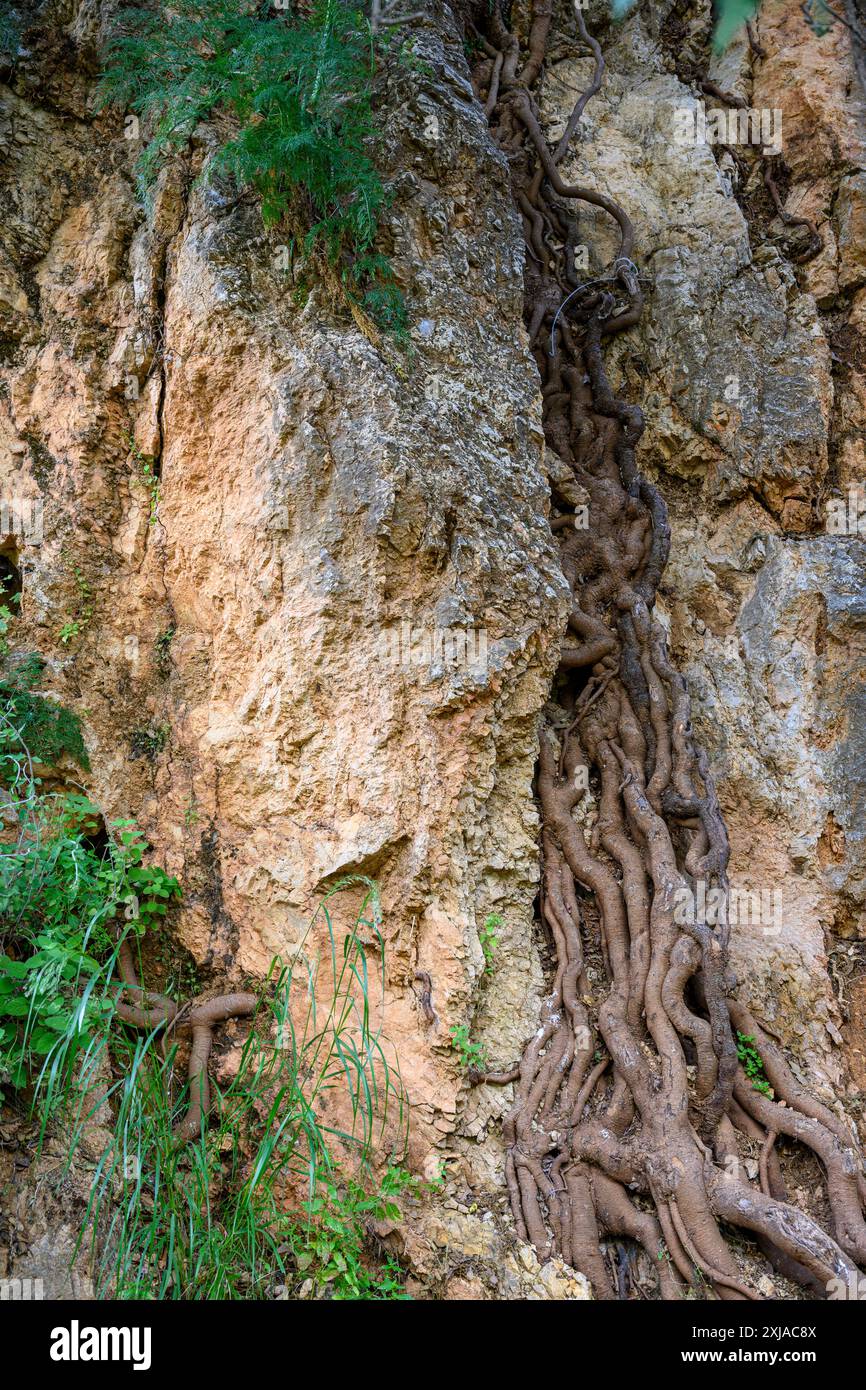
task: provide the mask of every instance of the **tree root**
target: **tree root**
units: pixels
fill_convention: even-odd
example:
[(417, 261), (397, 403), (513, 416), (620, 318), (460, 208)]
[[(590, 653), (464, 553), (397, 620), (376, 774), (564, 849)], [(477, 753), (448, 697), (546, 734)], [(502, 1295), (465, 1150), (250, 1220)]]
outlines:
[(245, 992), (232, 992), (209, 999), (195, 999), (181, 1007), (165, 996), (143, 990), (138, 982), (129, 941), (124, 939), (118, 946), (117, 964), (125, 995), (135, 996), (135, 1004), (121, 998), (116, 1009), (117, 1017), (128, 1026), (154, 1031), (163, 1030), (163, 1041), (170, 1032), (191, 1036), (188, 1066), (189, 1098), (187, 1111), (174, 1127), (173, 1134), (178, 1143), (188, 1142), (200, 1134), (210, 1108), (210, 1087), (207, 1069), (215, 1028), (230, 1019), (251, 1016), (257, 1007), (258, 996)]
[[(614, 199), (564, 180), (558, 168), (604, 73), (603, 57), (576, 8), (578, 33), (595, 61), (593, 75), (554, 150), (547, 144), (531, 89), (542, 69), (551, 20), (548, 0), (535, 0), (525, 60), (496, 0), (491, 14), (476, 17), (483, 53), (472, 77), (508, 163), (526, 235), (525, 316), (542, 383), (546, 442), (574, 477), (552, 484), (552, 525), (573, 597), (560, 670), (542, 722), (537, 786), (542, 820), (541, 922), (555, 949), (556, 968), (538, 1027), (517, 1068), (474, 1077), (478, 1082), (514, 1083), (514, 1101), (503, 1123), (507, 1186), (519, 1236), (534, 1243), (541, 1260), (556, 1250), (589, 1278), (599, 1299), (628, 1296), (611, 1277), (601, 1250), (605, 1236), (635, 1241), (651, 1256), (662, 1299), (682, 1298), (700, 1277), (720, 1299), (760, 1299), (719, 1222), (750, 1232), (779, 1272), (820, 1298), (833, 1278), (849, 1279), (866, 1259), (863, 1162), (849, 1127), (798, 1083), (778, 1048), (731, 994), (726, 927), (680, 917), (676, 905), (703, 887), (727, 891), (728, 838), (705, 753), (694, 741), (687, 684), (673, 666), (653, 607), (670, 546), (665, 500), (637, 470), (635, 452), (644, 427), (641, 409), (617, 397), (606, 373), (601, 342), (638, 322), (642, 306), (631, 219)], [(829, 1233), (788, 1202), (775, 1143), (782, 1135), (811, 1149), (825, 1169), (833, 1227)], [(620, 230), (619, 251), (609, 272), (582, 282), (572, 255), (582, 203), (606, 210)], [(758, 1093), (738, 1065), (735, 1030), (754, 1035), (777, 1099)], [(758, 1182), (743, 1179), (736, 1132), (761, 1146)], [(590, 527), (582, 522), (576, 498), (589, 498)]]

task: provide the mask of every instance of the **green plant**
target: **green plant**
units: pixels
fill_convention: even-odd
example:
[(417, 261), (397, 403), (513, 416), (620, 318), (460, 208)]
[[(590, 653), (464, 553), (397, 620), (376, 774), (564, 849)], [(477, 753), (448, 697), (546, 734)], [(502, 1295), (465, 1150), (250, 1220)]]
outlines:
[[(379, 1266), (368, 1249), (367, 1223), (400, 1214), (395, 1199), (415, 1184), (395, 1165), (377, 1182), (371, 1166), (373, 1147), (396, 1103), (398, 1125), (406, 1135), (402, 1086), (371, 1023), (371, 987), (363, 938), (380, 940), (376, 889), (369, 881), (355, 878), (336, 884), (315, 915), (308, 934), (313, 950), (299, 949), (292, 966), (275, 960), (231, 1081), (215, 1094), (211, 1121), (189, 1145), (179, 1146), (172, 1131), (186, 1100), (174, 1083), (174, 1048), (164, 1058), (154, 1045), (156, 1035), (115, 1037), (111, 1052), (120, 1077), (106, 1097), (116, 1109), (115, 1136), (98, 1164), (81, 1238), (90, 1230), (102, 1288), (114, 1287), (121, 1298), (238, 1299), (267, 1297), (281, 1286), (307, 1284), (320, 1297), (374, 1299), (404, 1297), (394, 1262)], [(330, 896), (361, 882), (368, 890), (352, 928), (338, 941), (328, 907)], [(315, 925), (324, 926), (324, 945), (311, 941)], [(73, 1148), (95, 1106), (81, 1115)], [(119, 1204), (114, 1193), (122, 1181), (124, 1198)], [(384, 990), (384, 973), (378, 974), (378, 992)]]
[(8, 640), (8, 633), (14, 615), (6, 603), (0, 603), (0, 665), (1, 670), (9, 664), (7, 660), (10, 648)]
[(149, 947), (148, 956), (159, 969), (161, 977), (157, 986), (160, 993), (176, 1001), (183, 1001), (201, 995), (204, 984), (195, 958), (186, 950), (169, 928), (168, 923), (164, 922), (148, 933)]
[(377, 1185), (366, 1185), (353, 1179), (339, 1183), (324, 1180), (317, 1195), (303, 1204), (308, 1220), (294, 1226), (290, 1239), (296, 1268), (305, 1278), (301, 1293), (315, 1293), (335, 1299), (406, 1300), (402, 1272), (393, 1258), (387, 1258), (381, 1266), (371, 1266), (368, 1253), (367, 1222), (400, 1219), (401, 1211), (397, 1199), (404, 1191), (417, 1192), (420, 1185), (404, 1168), (391, 1166)]
[(78, 597), (73, 614), (69, 615), (58, 631), (59, 640), (66, 645), (79, 636), (90, 623), (93, 613), (92, 593), (91, 586), (78, 565), (72, 565), (72, 573)]
[(486, 1045), (482, 1043), (471, 1042), (469, 1034), (469, 1028), (465, 1025), (456, 1025), (451, 1028), (450, 1033), (453, 1048), (458, 1054), (459, 1064), (463, 1070), (472, 1071), (485, 1071), (488, 1067), (488, 1061)]
[(116, 822), (104, 851), (94, 847), (93, 830), (102, 822), (98, 810), (84, 795), (45, 794), (33, 763), (52, 763), (66, 750), (87, 764), (77, 717), (32, 692), (32, 684), (43, 668), (39, 657), (11, 664), (3, 633), (0, 639), (0, 785), (5, 825), (15, 833), (0, 844), (0, 1077), (16, 1089), (35, 1084), (45, 1118), (68, 1090), (77, 1063), (101, 1056), (118, 993), (112, 977), (119, 933), (142, 932), (166, 911), (167, 901), (179, 891), (177, 883), (159, 868), (143, 864), (145, 845), (131, 821)]
[(78, 638), (89, 624), (93, 611), (92, 605), (89, 601), (90, 589), (78, 570), (75, 571), (78, 584), (81, 601), (76, 611), (76, 616), (67, 618), (58, 631), (59, 640), (65, 645)]
[(170, 653), (171, 645), (176, 633), (176, 627), (174, 623), (170, 623), (156, 638), (154, 644), (157, 668), (160, 674), (164, 676), (168, 674), (170, 663)]
[[(89, 770), (89, 761), (82, 734), (80, 720), (76, 714), (35, 690), (45, 670), (44, 660), (31, 654), (13, 666), (8, 666), (0, 672), (0, 709), (7, 722), (6, 727), (15, 729), (22, 745), (26, 747), (33, 762), (55, 765), (63, 754), (68, 754), (85, 770)], [(0, 628), (0, 641), (4, 632)]]
[(129, 738), (131, 759), (144, 758), (153, 763), (168, 745), (171, 731), (170, 725), (166, 720), (158, 724), (139, 728), (132, 731)]
[(172, 153), (185, 146), (198, 122), (219, 117), (232, 131), (215, 156), (213, 169), (233, 173), (241, 187), (250, 187), (261, 197), (263, 222), (270, 228), (285, 218), (304, 224), (306, 253), (321, 249), (350, 302), (387, 330), (401, 332), (406, 324), (402, 301), (387, 260), (372, 249), (387, 194), (370, 155), (375, 133), (372, 110), (376, 42), (362, 10), (341, 0), (319, 0), (276, 15), (268, 4), (234, 0), (172, 0), (170, 24), (160, 4), (153, 11), (124, 10), (109, 44), (101, 87), (101, 102), (124, 106), (138, 114), (151, 132), (138, 164), (144, 194), (158, 169)]
[(123, 933), (143, 932), (179, 890), (177, 883), (157, 867), (142, 865), (143, 842), (128, 822), (102, 856), (87, 843), (83, 830), (96, 809), (83, 797), (66, 796), (50, 809), (40, 806), (38, 843), (29, 835), (21, 845), (0, 847), (0, 924), (12, 954), (0, 955), (0, 1071), (16, 1089), (35, 1083), (47, 1091), (42, 1111), (48, 1113), (70, 1082), (78, 1052), (102, 1051), (119, 992), (112, 975), (117, 949), (116, 918), (125, 911), (130, 916)]
[(144, 456), (140, 456), (140, 466), (142, 478), (147, 489), (149, 502), (148, 523), (152, 527), (158, 519), (158, 510), (160, 498), (160, 481), (155, 471), (154, 460)]
[[(65, 1124), (71, 1165), (93, 1116), (111, 1107), (115, 1132), (97, 1162), (76, 1251), (91, 1237), (100, 1290), (125, 1298), (256, 1298), (274, 1292), (280, 1283), (307, 1284), (324, 1298), (404, 1298), (401, 1273), (393, 1260), (377, 1261), (369, 1243), (368, 1223), (400, 1214), (394, 1199), (415, 1184), (394, 1165), (377, 1182), (372, 1173), (373, 1144), (396, 1112), (397, 1140), (406, 1147), (403, 1086), (372, 1021), (366, 941), (382, 956), (377, 992), (384, 998), (384, 955), (377, 890), (370, 880), (355, 877), (336, 883), (320, 906), (290, 966), (275, 960), (233, 1076), (213, 1100), (213, 1123), (202, 1103), (199, 1136), (187, 1145), (176, 1134), (177, 1117), (188, 1111), (190, 1087), (177, 1086), (176, 1045), (158, 1048), (159, 1029), (135, 1034), (120, 1024), (124, 987), (117, 977), (118, 956), (151, 935), (180, 891), (177, 880), (144, 861), (145, 843), (131, 821), (116, 821), (105, 839), (99, 810), (85, 796), (45, 794), (9, 703), (0, 713), (0, 794), (7, 837), (0, 845), (0, 1077), (19, 1091), (29, 1087), (43, 1136), (50, 1121)], [(366, 893), (351, 929), (338, 942), (328, 903), (334, 894), (361, 884)], [(15, 670), (5, 639), (8, 618), (0, 611), (0, 673), (6, 681)]]
[(738, 1031), (736, 1037), (738, 1059), (743, 1067), (747, 1077), (751, 1080), (753, 1089), (770, 1098), (774, 1097), (774, 1091), (766, 1077), (763, 1060), (755, 1044), (755, 1039), (753, 1035), (745, 1035)]
[(135, 461), (148, 495), (148, 524), (152, 526), (158, 519), (158, 510), (160, 498), (160, 480), (156, 470), (156, 461), (153, 455), (144, 454), (138, 445), (133, 434), (129, 431), (124, 437), (130, 453)]
[(499, 914), (493, 913), (486, 917), (479, 934), (480, 942), (485, 960), (485, 973), (490, 973), (493, 967), (495, 952), (500, 943), (496, 933), (503, 925), (503, 919)]

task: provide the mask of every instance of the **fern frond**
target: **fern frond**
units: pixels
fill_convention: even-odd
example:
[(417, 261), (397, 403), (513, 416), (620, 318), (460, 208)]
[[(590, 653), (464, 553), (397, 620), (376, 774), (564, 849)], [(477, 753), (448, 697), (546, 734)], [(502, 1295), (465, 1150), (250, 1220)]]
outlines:
[(375, 137), (372, 83), (375, 57), (369, 23), (361, 10), (345, 0), (315, 0), (309, 13), (280, 14), (249, 0), (171, 0), (170, 7), (161, 0), (153, 10), (123, 10), (108, 45), (99, 101), (134, 111), (148, 126), (148, 137), (137, 167), (144, 193), (167, 158), (186, 144), (197, 124), (218, 114), (231, 116), (238, 131), (224, 143), (215, 160), (261, 197), (264, 222), (272, 226), (304, 206), (308, 215), (307, 249), (322, 249), (330, 262), (343, 267), (342, 282), (365, 313), (373, 315), (390, 279), (388, 264), (380, 257), (371, 278), (369, 256), (388, 195), (371, 157)]

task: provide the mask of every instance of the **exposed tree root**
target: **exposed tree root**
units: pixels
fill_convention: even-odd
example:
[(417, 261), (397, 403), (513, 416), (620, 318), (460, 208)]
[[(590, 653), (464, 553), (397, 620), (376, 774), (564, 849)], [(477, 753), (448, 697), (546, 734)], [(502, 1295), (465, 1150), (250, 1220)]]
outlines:
[[(180, 1007), (168, 997), (144, 990), (138, 983), (130, 943), (124, 939), (118, 949), (118, 969), (127, 998), (117, 1005), (117, 1017), (129, 1026), (155, 1031), (162, 1028), (164, 1038), (172, 1033), (189, 1036), (191, 1041), (188, 1065), (189, 1101), (186, 1113), (174, 1128), (174, 1137), (180, 1144), (198, 1137), (210, 1106), (210, 1088), (207, 1070), (215, 1027), (231, 1018), (248, 1017), (254, 1013), (258, 1000), (254, 993), (232, 992), (206, 1000), (196, 999)], [(130, 995), (136, 1002), (129, 1002)]]
[[(542, 920), (556, 948), (556, 971), (539, 1027), (516, 1068), (477, 1079), (515, 1083), (514, 1103), (504, 1122), (507, 1184), (519, 1234), (545, 1257), (555, 1249), (589, 1277), (599, 1298), (626, 1297), (603, 1254), (605, 1237), (631, 1238), (652, 1256), (662, 1298), (679, 1298), (700, 1275), (721, 1299), (759, 1299), (719, 1222), (752, 1233), (777, 1269), (816, 1296), (866, 1260), (863, 1165), (849, 1127), (800, 1086), (778, 1049), (741, 1005), (728, 998), (733, 983), (726, 966), (727, 928), (677, 920), (677, 893), (727, 887), (728, 839), (705, 755), (694, 741), (687, 684), (673, 667), (653, 607), (671, 541), (666, 506), (657, 489), (638, 473), (634, 454), (644, 426), (641, 410), (617, 397), (605, 371), (601, 341), (637, 323), (642, 306), (632, 226), (624, 209), (603, 194), (564, 181), (558, 167), (605, 70), (601, 52), (576, 8), (577, 28), (596, 66), (555, 150), (546, 142), (531, 89), (543, 66), (551, 20), (549, 0), (535, 0), (525, 55), (495, 0), (492, 13), (478, 18), (483, 55), (474, 72), (476, 90), (509, 163), (526, 234), (526, 321), (542, 381), (547, 448), (555, 454), (552, 523), (574, 599), (555, 690), (541, 729), (538, 789), (543, 825)], [(830, 1233), (788, 1202), (774, 1143), (782, 1134), (810, 1148), (824, 1167), (832, 1216)], [(582, 283), (573, 261), (581, 203), (606, 210), (620, 229), (619, 253), (608, 273)], [(754, 1035), (776, 1098), (757, 1093), (738, 1064), (735, 1030)], [(761, 1146), (760, 1179), (750, 1183), (739, 1160), (737, 1131)], [(590, 527), (580, 523), (588, 498)]]

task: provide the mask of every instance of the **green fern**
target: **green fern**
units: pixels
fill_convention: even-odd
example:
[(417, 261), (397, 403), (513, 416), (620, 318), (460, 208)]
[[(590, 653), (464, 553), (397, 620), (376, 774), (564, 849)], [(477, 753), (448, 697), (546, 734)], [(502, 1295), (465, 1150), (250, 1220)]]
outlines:
[(149, 134), (137, 168), (144, 194), (168, 157), (185, 146), (199, 121), (228, 116), (233, 131), (217, 153), (213, 168), (232, 172), (241, 187), (252, 188), (260, 196), (264, 223), (270, 228), (284, 219), (304, 224), (306, 252), (324, 251), (329, 263), (337, 268), (348, 297), (388, 331), (402, 331), (402, 303), (387, 261), (371, 251), (387, 195), (370, 153), (375, 134), (372, 109), (375, 54), (369, 23), (361, 11), (340, 0), (314, 0), (310, 11), (275, 14), (267, 6), (243, 0), (172, 0), (170, 22), (163, 4), (150, 11), (123, 10), (106, 52), (107, 65), (100, 87), (101, 104), (116, 104), (140, 116)]

